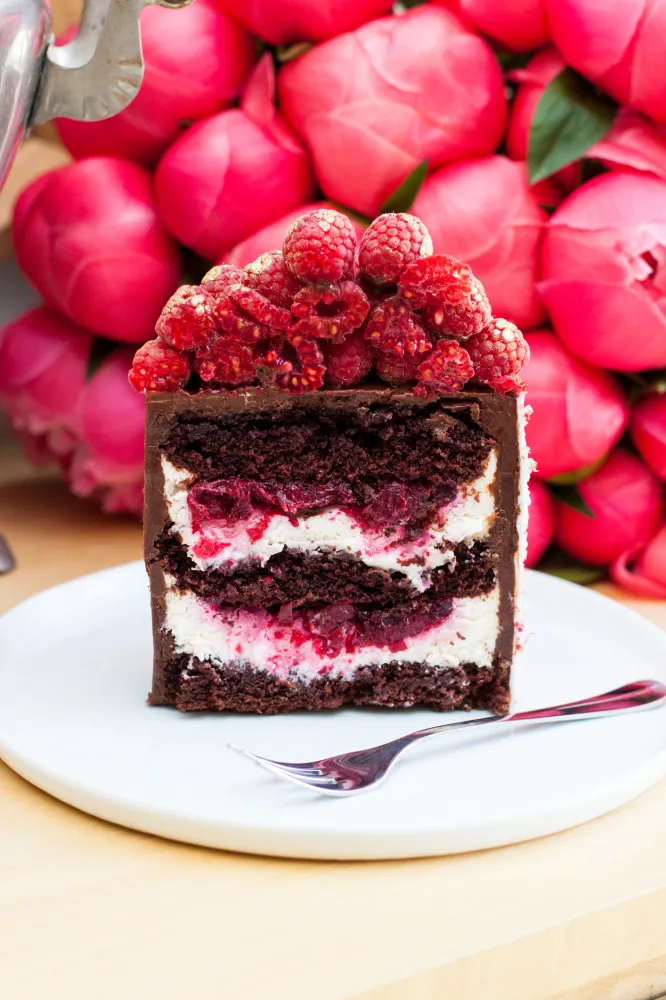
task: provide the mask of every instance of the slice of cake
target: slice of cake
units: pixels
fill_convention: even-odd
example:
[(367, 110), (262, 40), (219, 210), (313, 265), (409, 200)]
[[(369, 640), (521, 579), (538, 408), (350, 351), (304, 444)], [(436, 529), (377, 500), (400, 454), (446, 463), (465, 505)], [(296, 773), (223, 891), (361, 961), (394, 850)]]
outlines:
[(516, 647), (516, 609), (525, 544), (528, 467), (520, 370), (528, 355), (527, 345), (514, 325), (493, 318), (482, 288), (465, 265), (443, 255), (431, 255), (424, 227), (410, 216), (382, 216), (366, 231), (357, 260), (353, 233), (340, 213), (325, 211), (306, 215), (291, 228), (282, 253), (268, 254), (244, 270), (216, 267), (199, 286), (182, 288), (168, 303), (157, 327), (159, 338), (138, 351), (130, 378), (136, 389), (148, 390), (145, 551), (151, 586), (155, 653), (151, 704), (181, 708), (270, 713), (358, 704), (509, 710), (511, 667)]

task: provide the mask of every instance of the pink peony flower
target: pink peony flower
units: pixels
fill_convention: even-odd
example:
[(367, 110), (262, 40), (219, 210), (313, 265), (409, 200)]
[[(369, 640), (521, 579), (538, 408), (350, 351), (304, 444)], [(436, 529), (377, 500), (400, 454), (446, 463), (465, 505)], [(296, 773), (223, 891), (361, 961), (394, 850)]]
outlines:
[(164, 303), (178, 284), (181, 265), (179, 252), (157, 216), (149, 175), (138, 165), (112, 158), (91, 158), (62, 168), (39, 178), (22, 193), (15, 206), (13, 234), (16, 254), (20, 266), (48, 304), (74, 322), (94, 332), (119, 341), (135, 342), (149, 339)]
[(484, 285), (495, 314), (508, 319), (524, 328), (534, 327), (544, 320), (546, 315), (537, 290), (539, 247), (547, 215), (539, 205), (533, 191), (529, 188), (525, 166), (500, 155), (456, 164), (444, 168), (427, 179), (416, 198), (412, 211), (424, 221), (431, 234), (435, 252), (445, 252), (466, 261)]
[(666, 598), (666, 525), (663, 525), (646, 546), (640, 546), (622, 553), (611, 566), (610, 576), (617, 585), (639, 597), (645, 598), (662, 599)]
[(499, 4), (496, 0), (459, 0), (458, 7), (460, 15), (480, 32), (491, 37), (509, 49), (520, 52), (528, 52), (544, 45), (550, 39), (545, 6), (545, 0), (509, 0)]
[(240, 108), (223, 112), (196, 124), (186, 131), (167, 152), (159, 164), (156, 177), (156, 194), (160, 213), (170, 231), (182, 242), (204, 257), (214, 259), (257, 230), (310, 199), (313, 193), (313, 182), (310, 165), (305, 151), (277, 114), (274, 104), (274, 75), (270, 55), (266, 54), (257, 66), (245, 90)]
[(637, 371), (666, 366), (666, 182), (638, 174), (612, 173), (597, 177), (570, 195), (547, 223), (542, 248), (542, 280), (539, 290), (559, 336), (570, 350), (593, 364), (623, 371)]
[(554, 499), (546, 486), (538, 480), (533, 479), (529, 484), (530, 502), (527, 538), (528, 544), (527, 549), (526, 566), (531, 568), (537, 565), (554, 538), (556, 522)]
[[(181, 132), (183, 123), (202, 118), (230, 105), (238, 95), (255, 61), (255, 42), (246, 30), (227, 16), (213, 0), (197, 0), (194, 4), (176, 11), (157, 6), (146, 7), (141, 16), (141, 31), (145, 65), (144, 79), (138, 95), (125, 111), (105, 121), (88, 123), (59, 118), (57, 125), (61, 140), (75, 158), (93, 155), (119, 155), (151, 167)], [(74, 35), (74, 29), (63, 41)]]
[(666, 394), (654, 392), (648, 394), (637, 402), (633, 409), (630, 428), (633, 441), (644, 460), (654, 473), (662, 479), (666, 479)]
[(56, 461), (74, 493), (97, 499), (107, 511), (128, 510), (138, 514), (142, 504), (144, 399), (132, 391), (126, 380), (133, 349), (117, 347), (104, 361), (88, 382), (86, 375), (93, 339), (90, 333), (74, 326), (45, 307), (32, 310), (0, 330), (0, 404), (32, 459), (37, 462)]
[(284, 66), (279, 75), (279, 91), (284, 114), (309, 147), (321, 188), (329, 198), (372, 217), (385, 200), (425, 158), (432, 169), (451, 161), (492, 153), (500, 141), (506, 113), (506, 101), (500, 67), (489, 46), (448, 10), (429, 5), (368, 23), (356, 31), (326, 42)]
[(391, 10), (392, 0), (305, 0), (290, 0), (286, 3), (269, 0), (217, 0), (220, 7), (255, 34), (272, 45), (282, 45), (304, 41), (321, 41), (351, 30)]
[(128, 510), (140, 514), (142, 510), (145, 403), (145, 399), (133, 391), (126, 377), (132, 362), (133, 349), (123, 348), (115, 351), (105, 360), (83, 389), (79, 402), (81, 442), (74, 454), (68, 473), (68, 481), (74, 493), (83, 496), (101, 496), (104, 509), (109, 512)]
[(654, 534), (664, 518), (664, 486), (639, 459), (620, 450), (615, 450), (601, 468), (577, 485), (580, 495), (595, 517), (590, 517), (559, 502), (556, 541), (566, 552), (586, 564), (601, 565), (613, 562), (624, 552), (646, 543)]
[(666, 6), (662, 0), (619, 0), (610, 7), (598, 0), (546, 0), (547, 10), (553, 42), (567, 63), (592, 80), (623, 104), (643, 112), (658, 121), (666, 122), (666, 77), (663, 70), (664, 49), (662, 40), (666, 34)]
[[(650, 121), (642, 115), (628, 108), (621, 108), (609, 133), (586, 153), (586, 157), (601, 161), (608, 169), (631, 170), (656, 176), (666, 181), (666, 128)], [(547, 48), (535, 56), (524, 69), (512, 71), (510, 78), (519, 85), (511, 110), (506, 140), (507, 152), (513, 159), (522, 160), (527, 158), (530, 130), (537, 106), (546, 85), (565, 68), (565, 63), (555, 49)], [(579, 161), (563, 168), (552, 178), (566, 192), (573, 190), (580, 182)]]
[[(270, 250), (281, 249), (287, 231), (292, 222), (306, 213), (322, 208), (332, 208), (331, 204), (326, 202), (318, 202), (298, 207), (279, 219), (260, 229), (228, 251), (223, 256), (219, 263), (228, 263), (238, 267), (242, 267), (255, 260), (262, 254)], [(365, 229), (357, 220), (351, 219), (359, 242)]]
[(549, 331), (536, 331), (528, 335), (530, 360), (522, 373), (528, 387), (528, 400), (534, 411), (527, 426), (527, 440), (537, 467), (536, 475), (547, 478), (578, 470), (601, 459), (623, 434), (629, 419), (629, 408), (621, 389), (611, 374), (588, 365), (569, 353)]

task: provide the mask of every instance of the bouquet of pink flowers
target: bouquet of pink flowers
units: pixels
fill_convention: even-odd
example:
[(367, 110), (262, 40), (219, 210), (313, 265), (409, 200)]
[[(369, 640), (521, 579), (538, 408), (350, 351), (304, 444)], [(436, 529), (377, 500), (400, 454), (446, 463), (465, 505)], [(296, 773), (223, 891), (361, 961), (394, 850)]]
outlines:
[(359, 234), (382, 211), (411, 211), (427, 224), (436, 251), (465, 260), (483, 283), (494, 311), (525, 330), (532, 356), (524, 372), (532, 414), (527, 436), (538, 469), (532, 484), (528, 563), (583, 581), (610, 571), (612, 578), (637, 594), (666, 598), (666, 73), (666, 5), (659, 0), (624, 0), (610, 9), (593, 0), (435, 0), (392, 5), (390, 0), (198, 0), (178, 12), (151, 7), (141, 16), (147, 75), (138, 99), (113, 120), (91, 124), (59, 121), (60, 136), (75, 162), (37, 180), (19, 197), (13, 222), (17, 260), (45, 303), (0, 331), (0, 402), (33, 458), (57, 460), (74, 493), (98, 498), (106, 510), (141, 510), (143, 400), (126, 383), (133, 347), (150, 339), (164, 303), (181, 282), (197, 283), (213, 263), (242, 266), (281, 244), (292, 221), (315, 207), (334, 207), (346, 213)]

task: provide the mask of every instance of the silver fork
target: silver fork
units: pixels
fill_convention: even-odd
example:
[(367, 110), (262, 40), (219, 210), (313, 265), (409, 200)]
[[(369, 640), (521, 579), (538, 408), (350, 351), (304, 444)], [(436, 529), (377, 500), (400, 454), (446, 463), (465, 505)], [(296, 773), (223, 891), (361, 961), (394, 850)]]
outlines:
[(232, 744), (228, 745), (278, 776), (305, 786), (325, 795), (347, 796), (375, 787), (386, 778), (391, 768), (402, 753), (423, 738), (476, 726), (550, 723), (613, 716), (621, 713), (654, 707), (666, 699), (666, 686), (654, 680), (644, 680), (631, 683), (606, 693), (577, 701), (501, 717), (491, 716), (444, 724), (414, 732), (381, 745), (363, 750), (353, 751), (309, 762), (288, 762), (272, 760)]

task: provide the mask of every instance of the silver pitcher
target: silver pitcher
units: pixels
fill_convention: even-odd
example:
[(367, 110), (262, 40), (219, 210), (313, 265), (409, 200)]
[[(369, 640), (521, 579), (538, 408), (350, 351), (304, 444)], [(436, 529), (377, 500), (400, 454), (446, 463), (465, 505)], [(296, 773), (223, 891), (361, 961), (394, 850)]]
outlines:
[[(106, 119), (124, 109), (136, 96), (143, 77), (143, 63), (139, 25), (140, 12), (151, 0), (87, 0), (76, 39), (63, 46), (55, 47), (52, 31), (50, 11), (44, 0), (0, 0), (0, 188), (11, 165), (20, 142), (28, 128), (59, 116), (88, 122)], [(156, 0), (161, 6), (176, 8), (185, 6), (192, 0)]]

